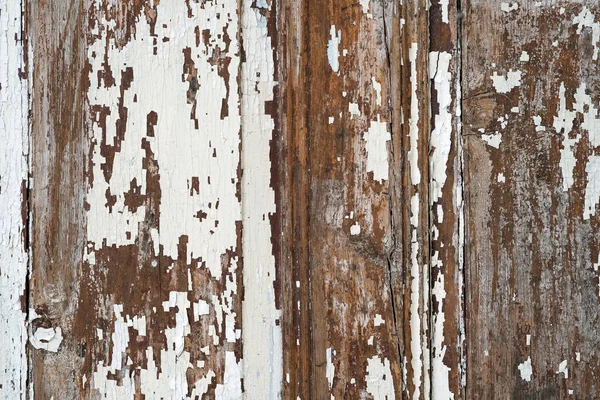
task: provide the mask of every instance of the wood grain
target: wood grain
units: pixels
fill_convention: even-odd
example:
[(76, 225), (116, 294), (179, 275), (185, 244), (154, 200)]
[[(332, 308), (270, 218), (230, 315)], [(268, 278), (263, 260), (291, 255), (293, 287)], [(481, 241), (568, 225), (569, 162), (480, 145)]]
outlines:
[(600, 241), (600, 137), (599, 108), (600, 7), (594, 1), (388, 0), (166, 0), (25, 2), (8, 0), (0, 3), (0, 265), (0, 398), (200, 399), (382, 399), (599, 398)]
[(598, 62), (594, 55), (597, 6), (595, 2), (566, 3), (525, 1), (510, 9), (494, 1), (468, 1), (464, 6), (463, 73), (467, 239), (466, 244), (467, 300), (467, 397), (474, 398), (594, 398), (598, 396), (598, 344), (597, 325), (600, 314), (597, 265), (598, 244), (596, 207), (586, 208), (588, 197), (597, 203), (598, 197), (595, 187), (599, 170), (594, 167), (598, 149), (596, 120), (598, 103), (597, 86)]

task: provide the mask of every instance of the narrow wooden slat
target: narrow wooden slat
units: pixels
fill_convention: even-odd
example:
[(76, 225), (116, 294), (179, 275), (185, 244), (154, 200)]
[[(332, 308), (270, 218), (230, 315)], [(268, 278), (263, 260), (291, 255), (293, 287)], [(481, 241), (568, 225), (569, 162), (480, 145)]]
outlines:
[(569, 2), (545, 1), (502, 2), (475, 0), (464, 2), (463, 72), (467, 238), (466, 247), (467, 288), (467, 398), (597, 398), (600, 394), (597, 376), (600, 371), (598, 325), (600, 314), (598, 279), (598, 193), (600, 136), (597, 126), (600, 97), (598, 93), (598, 34), (600, 27), (600, 10), (594, 1)]
[(23, 22), (23, 10), (21, 1), (10, 0), (0, 3), (0, 337), (0, 398), (26, 399), (27, 369), (26, 353), (27, 333), (26, 327), (27, 309), (27, 293), (28, 239), (27, 235), (28, 193), (28, 80), (27, 45)]
[(431, 335), (431, 399), (461, 398), (464, 394), (464, 309), (463, 300), (464, 286), (462, 258), (463, 246), (463, 221), (462, 142), (459, 134), (461, 113), (460, 92), (460, 55), (458, 24), (459, 12), (456, 2), (433, 1), (429, 10), (430, 34), (429, 73), (431, 92), (431, 131), (429, 141), (429, 204)]

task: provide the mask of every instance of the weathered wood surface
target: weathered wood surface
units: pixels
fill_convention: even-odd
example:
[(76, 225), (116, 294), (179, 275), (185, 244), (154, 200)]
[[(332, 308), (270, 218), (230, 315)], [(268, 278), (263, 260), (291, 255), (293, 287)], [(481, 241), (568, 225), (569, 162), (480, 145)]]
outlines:
[(0, 1), (0, 311), (0, 398), (218, 399), (434, 398), (593, 398), (600, 397), (597, 324), (600, 311), (600, 269), (597, 208), (600, 201), (598, 58), (600, 39), (600, 9), (596, 2), (326, 0), (167, 0), (26, 2)]
[(600, 315), (598, 276), (599, 168), (600, 133), (598, 129), (598, 42), (600, 31), (600, 10), (596, 1), (567, 2), (529, 1), (502, 3), (494, 1), (469, 1), (464, 4), (463, 39), (463, 133), (465, 140), (465, 187), (467, 228), (465, 244), (467, 329), (467, 398), (597, 398), (600, 394), (598, 375), (600, 371), (598, 326)]

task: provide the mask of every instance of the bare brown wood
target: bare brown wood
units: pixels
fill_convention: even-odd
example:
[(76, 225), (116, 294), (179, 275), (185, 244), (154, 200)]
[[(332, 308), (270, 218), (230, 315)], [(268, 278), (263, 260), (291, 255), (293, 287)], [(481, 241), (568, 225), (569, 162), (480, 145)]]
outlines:
[(467, 398), (598, 398), (598, 319), (600, 315), (597, 266), (598, 258), (598, 235), (597, 194), (593, 188), (600, 172), (594, 166), (598, 150), (596, 121), (598, 104), (598, 62), (596, 54), (597, 2), (535, 2), (503, 3), (492, 1), (467, 1), (464, 6), (463, 39), (463, 85), (467, 235), (466, 248), (467, 292)]

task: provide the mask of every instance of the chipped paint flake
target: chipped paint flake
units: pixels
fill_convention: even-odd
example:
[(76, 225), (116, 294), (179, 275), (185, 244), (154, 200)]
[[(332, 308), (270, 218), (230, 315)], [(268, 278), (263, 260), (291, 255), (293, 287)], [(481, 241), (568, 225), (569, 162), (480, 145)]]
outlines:
[(394, 390), (393, 377), (391, 372), (390, 363), (387, 358), (382, 359), (380, 356), (376, 355), (368, 359), (367, 362), (366, 389), (368, 393), (372, 395), (374, 399), (389, 400), (395, 399), (395, 394)]
[(381, 90), (382, 92), (382, 87), (381, 83), (378, 82), (375, 77), (372, 77), (371, 82), (372, 80), (373, 87), (376, 93), (376, 104), (379, 106), (383, 105), (382, 104), (382, 97)]
[(528, 359), (523, 362), (524, 363), (519, 364), (518, 369), (520, 373), (521, 378), (525, 381), (530, 382), (532, 377), (533, 372), (532, 371), (532, 361), (530, 356), (529, 355)]
[(55, 328), (37, 328), (35, 332), (31, 338), (30, 342), (33, 347), (37, 349), (43, 349), (50, 352), (58, 352), (59, 347), (63, 340), (62, 331), (60, 327)]
[(485, 134), (481, 135), (481, 138), (490, 146), (498, 149), (501, 143), (502, 135), (498, 133), (494, 133), (496, 134)]
[(366, 143), (367, 157), (367, 171), (373, 173), (373, 179), (380, 182), (384, 180), (388, 180), (389, 167), (388, 160), (388, 151), (387, 144), (391, 137), (386, 123), (380, 121), (380, 117), (378, 113), (376, 122), (372, 120), (368, 131), (363, 134), (363, 139)]
[(518, 10), (519, 6), (517, 2), (512, 2), (510, 3), (506, 2), (502, 2), (501, 5), (501, 10), (508, 13), (509, 12)]
[(351, 119), (356, 116), (360, 116), (361, 114), (361, 112), (358, 104), (350, 102), (349, 105), (348, 110), (350, 114), (351, 118)]
[(500, 75), (495, 71), (491, 77), (494, 87), (498, 93), (509, 93), (512, 89), (521, 85), (521, 81), (522, 75), (521, 71), (515, 71), (511, 69), (508, 72), (506, 76)]
[(556, 373), (557, 374), (563, 373), (565, 379), (568, 379), (569, 376), (567, 364), (567, 360), (563, 360), (559, 365), (558, 370)]
[(336, 352), (332, 348), (328, 348), (326, 352), (326, 363), (327, 361), (326, 370), (326, 376), (328, 381), (328, 385), (329, 391), (331, 391), (333, 386), (333, 383), (335, 375), (335, 367), (333, 361), (333, 356), (335, 356)]
[(336, 32), (335, 25), (332, 25), (330, 31), (331, 38), (328, 42), (327, 51), (327, 56), (331, 67), (334, 72), (339, 72), (339, 45), (341, 41), (341, 29)]

